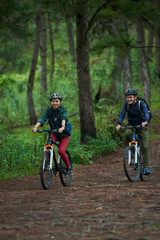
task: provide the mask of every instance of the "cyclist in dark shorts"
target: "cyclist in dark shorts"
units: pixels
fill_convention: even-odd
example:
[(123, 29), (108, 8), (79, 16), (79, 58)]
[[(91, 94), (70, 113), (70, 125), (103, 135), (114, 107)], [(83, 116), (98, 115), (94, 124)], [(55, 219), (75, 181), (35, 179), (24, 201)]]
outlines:
[[(143, 155), (144, 173), (146, 175), (152, 174), (149, 168), (150, 162), (150, 157), (148, 143), (149, 132), (147, 126), (149, 122), (150, 118), (150, 117), (146, 103), (143, 101), (141, 101), (141, 106), (142, 114), (140, 111), (138, 106), (137, 91), (136, 89), (130, 89), (126, 90), (126, 100), (120, 113), (117, 123), (116, 130), (119, 131), (121, 127), (123, 121), (127, 111), (128, 115), (128, 121), (129, 125), (135, 126), (136, 125), (142, 125), (142, 127), (141, 132), (138, 133), (138, 137), (141, 145)], [(127, 142), (131, 141), (132, 137), (132, 131), (129, 129), (127, 129), (125, 134)]]
[(57, 129), (58, 131), (57, 133), (51, 134), (52, 139), (55, 141), (59, 141), (60, 145), (59, 146), (58, 153), (61, 157), (65, 164), (66, 168), (66, 175), (70, 175), (72, 170), (67, 156), (65, 152), (65, 150), (69, 141), (70, 136), (69, 135), (66, 131), (64, 131), (66, 124), (68, 120), (67, 112), (66, 108), (61, 106), (62, 97), (60, 94), (56, 93), (55, 93), (50, 96), (51, 107), (49, 107), (44, 111), (42, 115), (38, 120), (32, 131), (35, 133), (36, 133), (39, 126), (43, 126), (47, 120), (48, 119), (49, 120), (49, 124), (51, 129)]

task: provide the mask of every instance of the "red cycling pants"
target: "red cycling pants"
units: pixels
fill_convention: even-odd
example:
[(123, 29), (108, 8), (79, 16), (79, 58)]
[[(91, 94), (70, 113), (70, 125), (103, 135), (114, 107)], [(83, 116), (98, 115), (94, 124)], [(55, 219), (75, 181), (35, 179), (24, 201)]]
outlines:
[(69, 141), (70, 136), (69, 138), (69, 136), (61, 139), (59, 139), (52, 133), (51, 132), (51, 137), (54, 141), (58, 142), (56, 141), (59, 141), (59, 144), (58, 153), (64, 162), (66, 167), (69, 168), (70, 168), (70, 164), (67, 156), (65, 152), (65, 150)]

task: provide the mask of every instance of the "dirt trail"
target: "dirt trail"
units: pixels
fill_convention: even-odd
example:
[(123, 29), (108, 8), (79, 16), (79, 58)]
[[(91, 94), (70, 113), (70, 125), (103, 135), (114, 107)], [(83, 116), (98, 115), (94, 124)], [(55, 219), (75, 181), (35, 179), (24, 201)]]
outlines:
[(160, 240), (160, 141), (160, 139), (150, 143), (151, 155), (151, 167), (152, 173), (144, 182), (140, 181), (133, 183), (129, 182), (125, 176), (123, 169), (122, 161), (123, 151), (119, 154), (115, 153), (108, 156), (104, 156), (96, 160), (93, 165), (87, 166), (74, 167), (72, 183), (69, 187), (63, 187), (60, 182), (59, 177), (53, 177), (51, 189), (47, 191), (43, 190), (40, 183), (39, 175), (35, 176), (30, 176), (20, 179), (15, 179), (3, 182), (0, 180), (0, 240), (32, 240), (51, 239), (60, 240), (64, 239), (81, 240), (116, 240), (125, 239), (130, 240), (134, 239), (141, 240)]

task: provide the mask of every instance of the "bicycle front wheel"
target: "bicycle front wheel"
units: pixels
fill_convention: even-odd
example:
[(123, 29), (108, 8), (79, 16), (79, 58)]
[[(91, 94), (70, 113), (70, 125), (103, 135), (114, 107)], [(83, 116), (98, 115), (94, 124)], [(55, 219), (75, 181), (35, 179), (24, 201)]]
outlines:
[[(128, 146), (130, 147), (127, 147), (125, 154), (123, 163), (124, 167), (124, 170), (127, 177), (129, 181), (134, 182), (138, 181), (140, 177), (140, 172), (141, 170), (140, 165), (140, 161), (138, 160), (136, 164), (135, 161), (135, 150), (133, 146)], [(129, 155), (131, 155), (131, 159), (130, 159), (131, 161), (129, 162)]]
[(50, 152), (45, 151), (42, 156), (40, 170), (40, 176), (42, 187), (46, 190), (48, 190), (50, 187), (52, 179), (52, 170), (50, 168)]
[[(67, 186), (71, 183), (72, 175), (66, 175), (66, 167), (62, 159), (60, 157), (60, 164), (59, 168), (60, 168), (59, 174), (61, 182), (63, 186)], [(71, 157), (71, 156), (68, 150), (65, 151), (65, 152), (69, 160), (71, 168), (72, 168)]]

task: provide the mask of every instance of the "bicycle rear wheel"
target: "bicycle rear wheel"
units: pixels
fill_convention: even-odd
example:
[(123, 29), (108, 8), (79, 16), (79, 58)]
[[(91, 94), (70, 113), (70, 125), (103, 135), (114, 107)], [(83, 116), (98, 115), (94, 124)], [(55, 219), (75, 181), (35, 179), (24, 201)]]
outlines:
[(52, 170), (50, 168), (49, 161), (50, 157), (50, 153), (49, 151), (45, 151), (42, 156), (40, 170), (40, 176), (42, 187), (46, 190), (48, 190), (50, 187), (52, 179)]
[[(60, 157), (60, 161), (59, 170), (60, 168), (59, 174), (61, 182), (63, 186), (67, 186), (71, 183), (72, 175), (67, 176), (66, 173), (66, 167), (62, 159)], [(71, 158), (70, 154), (68, 150), (65, 151), (65, 152), (69, 160), (71, 168), (72, 168)]]
[[(129, 181), (134, 182), (138, 181), (140, 177), (140, 161), (138, 160), (136, 164), (135, 161), (135, 150), (133, 146), (128, 146), (130, 147), (127, 147), (125, 155), (123, 162), (124, 168), (125, 173)], [(129, 152), (131, 155), (131, 161), (129, 164)]]

